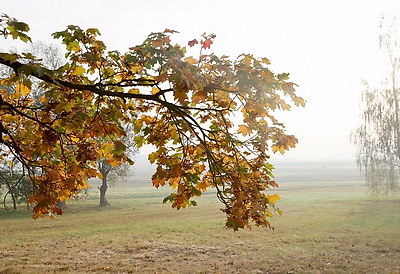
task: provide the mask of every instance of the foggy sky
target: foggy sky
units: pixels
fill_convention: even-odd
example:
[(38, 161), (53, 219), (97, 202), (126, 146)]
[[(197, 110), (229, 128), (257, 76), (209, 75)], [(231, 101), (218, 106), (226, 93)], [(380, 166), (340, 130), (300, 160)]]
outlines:
[[(345, 0), (341, 1), (307, 1), (291, 0), (231, 1), (199, 0), (195, 1), (173, 0), (134, 1), (130, 0), (118, 1), (80, 0), (60, 1), (56, 0), (36, 1), (22, 0), (18, 1), (0, 0), (0, 11), (29, 24), (31, 28), (30, 37), (47, 42), (54, 42), (51, 38), (51, 33), (61, 30), (71, 24), (85, 28), (98, 27), (109, 50), (117, 49), (123, 51), (143, 41), (150, 32), (161, 31), (167, 28), (181, 32), (173, 36), (173, 42), (184, 44), (205, 32), (218, 35), (211, 50), (219, 55), (228, 55), (235, 57), (241, 53), (251, 53), (256, 56), (270, 58), (274, 73), (289, 72), (293, 81), (298, 84), (297, 93), (308, 101), (305, 109), (296, 108), (279, 116), (286, 125), (288, 133), (296, 135), (300, 141), (297, 148), (285, 154), (285, 158), (293, 160), (354, 160), (355, 149), (349, 140), (349, 133), (356, 127), (359, 113), (359, 101), (363, 87), (360, 80), (379, 81), (382, 74), (379, 69), (378, 26), (381, 14), (385, 13), (400, 16), (400, 1)], [(6, 41), (0, 38), (0, 48), (4, 50), (12, 46), (21, 46), (19, 42)]]

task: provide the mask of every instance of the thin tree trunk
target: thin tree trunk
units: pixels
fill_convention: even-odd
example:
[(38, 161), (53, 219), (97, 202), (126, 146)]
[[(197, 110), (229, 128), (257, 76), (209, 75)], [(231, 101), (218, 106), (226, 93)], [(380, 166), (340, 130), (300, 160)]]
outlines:
[(103, 173), (102, 184), (99, 188), (100, 192), (100, 207), (104, 207), (109, 205), (109, 204), (106, 198), (106, 193), (108, 188), (107, 181), (107, 175), (104, 175)]
[(7, 184), (8, 191), (9, 189), (9, 195), (10, 193), (13, 204), (13, 209), (16, 210), (17, 208), (16, 202), (16, 198), (13, 192), (13, 185), (12, 187), (9, 183), (5, 183)]
[(17, 209), (16, 198), (12, 192), (11, 195), (13, 202), (13, 207), (15, 211)]

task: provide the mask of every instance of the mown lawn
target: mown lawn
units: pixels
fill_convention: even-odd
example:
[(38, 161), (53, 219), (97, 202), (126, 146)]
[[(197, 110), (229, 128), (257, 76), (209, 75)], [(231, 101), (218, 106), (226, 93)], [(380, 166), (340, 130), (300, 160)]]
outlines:
[(149, 187), (118, 187), (110, 190), (109, 201), (113, 204), (106, 209), (98, 209), (97, 194), (94, 190), (88, 200), (69, 203), (65, 214), (53, 221), (46, 219), (32, 221), (30, 213), (21, 209), (15, 212), (0, 211), (0, 273), (89, 272), (136, 273), (140, 272), (201, 273), (264, 273), (311, 272), (349, 273), (360, 272), (371, 273), (400, 272), (400, 201), (399, 197), (381, 199), (368, 197), (361, 182), (343, 182), (286, 183), (279, 192), (283, 198), (279, 205), (285, 214), (272, 219), (275, 231), (259, 228), (234, 232), (224, 228), (224, 215), (219, 210), (220, 204), (212, 193), (200, 199), (198, 207), (177, 211), (161, 203), (168, 190), (156, 190)]

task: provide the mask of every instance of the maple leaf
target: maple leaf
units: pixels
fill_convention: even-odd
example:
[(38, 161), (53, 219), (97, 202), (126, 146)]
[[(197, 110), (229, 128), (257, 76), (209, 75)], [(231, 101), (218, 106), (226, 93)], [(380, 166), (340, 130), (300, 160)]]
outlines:
[(275, 195), (267, 195), (268, 201), (273, 204), (276, 205), (274, 204), (278, 203), (276, 202), (282, 198), (277, 194), (273, 194)]
[(305, 107), (305, 100), (303, 98), (299, 97), (294, 97), (293, 99), (293, 103), (294, 102), (296, 106), (300, 106)]
[(248, 135), (252, 133), (252, 129), (249, 127), (245, 125), (239, 125), (239, 128), (237, 132), (242, 134), (244, 136)]
[(189, 40), (188, 44), (191, 48), (192, 47), (197, 44), (198, 44), (198, 43), (197, 39), (195, 39), (190, 41)]
[(275, 154), (278, 150), (282, 155), (285, 153), (285, 147), (280, 145), (272, 145), (272, 150)]
[(154, 178), (152, 181), (153, 186), (157, 188), (161, 187), (159, 186), (163, 186), (165, 185), (165, 181), (167, 181), (163, 178)]
[(214, 43), (213, 42), (210, 38), (208, 38), (203, 42), (202, 43), (202, 48), (206, 49), (210, 49), (210, 45)]
[(197, 64), (197, 60), (190, 56), (191, 57), (188, 57), (184, 60), (190, 64), (195, 65), (193, 64)]
[(174, 95), (175, 99), (176, 99), (182, 104), (183, 104), (187, 101), (188, 97), (186, 92), (183, 90), (174, 90)]
[(83, 67), (79, 66), (78, 66), (74, 68), (71, 74), (74, 75), (82, 75), (85, 71), (85, 69)]
[(164, 74), (161, 74), (156, 77), (155, 76), (155, 81), (159, 82), (163, 82), (168, 78), (168, 74), (166, 73), (162, 73)]
[(205, 90), (201, 90), (193, 94), (192, 101), (196, 103), (202, 102), (206, 102), (207, 96), (208, 95), (206, 91)]

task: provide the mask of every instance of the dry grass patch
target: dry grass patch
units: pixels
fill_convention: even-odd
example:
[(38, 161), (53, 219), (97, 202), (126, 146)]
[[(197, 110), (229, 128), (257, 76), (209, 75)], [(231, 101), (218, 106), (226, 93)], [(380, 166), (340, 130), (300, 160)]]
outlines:
[[(149, 188), (116, 189), (110, 196), (113, 206), (101, 211), (96, 206), (97, 200), (88, 200), (84, 202), (70, 204), (66, 214), (54, 221), (46, 220), (33, 221), (28, 214), (22, 212), (0, 213), (0, 272), (7, 273), (19, 272), (26, 273), (60, 272), (156, 273), (283, 273), (288, 272), (313, 273), (322, 272), (339, 273), (370, 272), (383, 273), (400, 272), (400, 219), (398, 199), (372, 199), (364, 195), (366, 188), (354, 183), (349, 183), (345, 186), (327, 185), (323, 187), (283, 188), (281, 206), (285, 213), (283, 217), (278, 217), (273, 221), (276, 231), (255, 228), (251, 231), (232, 232), (223, 228), (224, 215), (218, 210), (220, 206), (213, 196), (201, 198), (199, 207), (176, 211), (160, 203), (165, 193), (155, 192)], [(135, 199), (129, 199), (129, 193), (136, 193)]]

